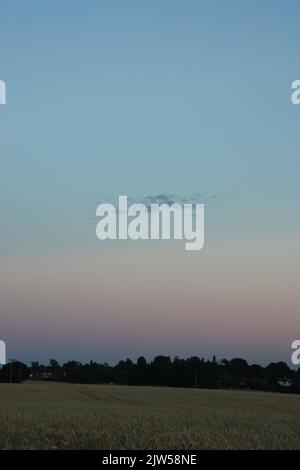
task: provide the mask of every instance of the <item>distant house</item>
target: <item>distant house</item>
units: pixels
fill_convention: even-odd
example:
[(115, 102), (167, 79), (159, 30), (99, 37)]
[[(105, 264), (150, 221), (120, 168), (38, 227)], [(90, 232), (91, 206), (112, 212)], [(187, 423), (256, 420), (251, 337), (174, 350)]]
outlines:
[(282, 379), (277, 382), (280, 386), (285, 387), (291, 387), (292, 385), (292, 381), (289, 379)]
[(66, 374), (67, 373), (61, 370), (57, 370), (59, 371), (36, 371), (32, 373), (30, 377), (34, 380), (50, 380), (59, 381), (64, 380)]

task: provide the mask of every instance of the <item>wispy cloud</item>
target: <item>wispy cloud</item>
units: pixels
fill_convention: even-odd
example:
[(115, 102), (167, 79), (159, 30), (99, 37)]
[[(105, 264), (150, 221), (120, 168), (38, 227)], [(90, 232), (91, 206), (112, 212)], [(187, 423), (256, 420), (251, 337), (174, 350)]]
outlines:
[[(200, 191), (194, 193), (190, 195), (183, 195), (171, 193), (167, 193), (149, 194), (145, 196), (140, 197), (136, 197), (128, 196), (128, 204), (131, 205), (136, 203), (143, 204), (149, 210), (152, 204), (166, 204), (170, 206), (176, 203), (183, 204), (190, 204), (203, 203), (207, 206), (212, 205), (222, 208), (222, 203), (229, 199), (235, 199), (238, 197), (236, 192), (232, 191), (224, 193), (205, 193)], [(101, 202), (108, 202), (113, 203), (118, 211), (118, 199), (114, 198)]]
[(236, 192), (219, 193), (205, 194), (202, 192), (198, 192), (191, 195), (185, 196), (177, 194), (159, 193), (161, 194), (148, 195), (144, 197), (136, 199), (130, 198), (130, 203), (142, 203), (148, 207), (152, 204), (164, 204), (171, 205), (177, 203), (182, 204), (209, 203), (209, 201), (213, 202), (222, 201), (232, 198), (236, 198), (237, 196)]

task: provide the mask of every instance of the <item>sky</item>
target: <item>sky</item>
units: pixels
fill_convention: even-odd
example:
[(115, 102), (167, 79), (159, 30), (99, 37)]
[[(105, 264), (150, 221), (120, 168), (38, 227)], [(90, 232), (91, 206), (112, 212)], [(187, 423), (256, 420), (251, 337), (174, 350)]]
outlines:
[[(113, 363), (126, 357), (136, 358), (142, 354), (149, 359), (158, 354), (209, 357), (244, 357), (251, 362), (290, 361), (292, 341), (300, 337), (299, 162), (299, 107), (291, 105), (291, 82), (299, 78), (299, 1), (292, 0), (287, 4), (277, 0), (180, 1), (144, 0), (110, 1), (0, 0), (0, 77), (7, 85), (7, 104), (0, 106), (0, 337), (7, 342), (8, 357), (27, 361), (57, 359), (99, 360)], [(182, 242), (162, 241), (99, 241), (96, 237), (96, 208), (99, 203), (116, 201), (122, 193), (137, 201), (163, 194), (205, 203), (205, 248), (198, 252), (186, 252)]]

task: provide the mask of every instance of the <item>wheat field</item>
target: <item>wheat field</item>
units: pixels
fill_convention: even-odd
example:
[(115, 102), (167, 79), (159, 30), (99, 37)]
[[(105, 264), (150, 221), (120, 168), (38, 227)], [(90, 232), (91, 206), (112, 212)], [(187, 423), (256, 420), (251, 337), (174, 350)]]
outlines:
[(194, 449), (300, 449), (300, 396), (296, 395), (243, 391), (187, 389), (152, 387), (133, 387), (110, 385), (87, 385), (28, 381), (21, 384), (0, 384), (0, 449), (104, 449), (108, 450), (127, 449), (142, 449), (146, 450), (167, 449), (177, 450)]

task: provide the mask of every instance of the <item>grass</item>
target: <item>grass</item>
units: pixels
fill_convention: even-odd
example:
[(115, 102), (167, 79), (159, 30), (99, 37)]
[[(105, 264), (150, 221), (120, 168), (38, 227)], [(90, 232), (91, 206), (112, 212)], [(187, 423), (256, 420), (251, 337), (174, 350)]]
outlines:
[(186, 389), (151, 387), (131, 387), (111, 385), (85, 385), (39, 382), (26, 382), (22, 384), (0, 384), (0, 449), (144, 449), (148, 450), (163, 449), (183, 450), (192, 449), (300, 449), (300, 396), (259, 392), (216, 390)]

